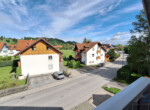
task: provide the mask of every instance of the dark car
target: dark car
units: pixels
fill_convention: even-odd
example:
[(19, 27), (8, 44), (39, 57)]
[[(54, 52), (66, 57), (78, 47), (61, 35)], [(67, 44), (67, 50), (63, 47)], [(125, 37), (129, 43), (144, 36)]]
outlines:
[(64, 79), (64, 73), (60, 71), (59, 72), (55, 72), (53, 73), (53, 77), (57, 79)]

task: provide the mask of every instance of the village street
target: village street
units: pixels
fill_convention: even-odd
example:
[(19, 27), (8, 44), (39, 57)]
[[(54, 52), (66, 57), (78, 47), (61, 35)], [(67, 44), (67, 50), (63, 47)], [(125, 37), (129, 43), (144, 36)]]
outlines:
[[(73, 107), (79, 104), (84, 101), (88, 100), (92, 95), (94, 93), (101, 89), (100, 88), (111, 80), (116, 76), (117, 72), (117, 70), (122, 66), (122, 62), (124, 65), (126, 62), (125, 60), (127, 56), (122, 54), (121, 55), (115, 62), (109, 63), (106, 64), (105, 67), (101, 67), (96, 70), (92, 71), (94, 72), (84, 73), (84, 72), (80, 75), (74, 78), (72, 78), (68, 81), (66, 81), (66, 82), (53, 87), (46, 87), (41, 90), (33, 90), (35, 91), (28, 94), (26, 94), (28, 91), (22, 92), (22, 94), (20, 93), (14, 94), (13, 97), (11, 96), (12, 95), (1, 98), (0, 99), (0, 106), (6, 106), (2, 108), (5, 110), (16, 110), (18, 106), (23, 108), (21, 110), (26, 108), (27, 107), (35, 107), (36, 110), (42, 110), (61, 109), (68, 110)], [(30, 91), (33, 91), (32, 88)], [(14, 98), (15, 96), (16, 94), (16, 98)]]

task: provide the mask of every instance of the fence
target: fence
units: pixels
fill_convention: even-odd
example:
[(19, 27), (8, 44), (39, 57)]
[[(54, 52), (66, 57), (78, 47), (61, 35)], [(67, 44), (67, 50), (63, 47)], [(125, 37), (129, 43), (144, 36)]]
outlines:
[(1, 90), (0, 91), (0, 97), (6, 96), (12, 94), (23, 91), (27, 90), (29, 85), (29, 79), (30, 81), (29, 76), (30, 75), (27, 75), (26, 82), (26, 84), (21, 86), (12, 87), (7, 89)]

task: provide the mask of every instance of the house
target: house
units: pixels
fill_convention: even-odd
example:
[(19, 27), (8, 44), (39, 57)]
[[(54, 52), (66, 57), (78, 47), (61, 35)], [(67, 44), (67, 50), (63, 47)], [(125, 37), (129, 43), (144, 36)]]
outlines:
[(18, 40), (16, 46), (17, 48), (16, 49), (17, 51), (21, 51), (25, 49), (27, 47), (37, 41), (35, 40)]
[(105, 63), (105, 53), (106, 51), (99, 42), (92, 42), (88, 43), (78, 43), (76, 44), (74, 49), (75, 53), (75, 59), (78, 60), (87, 65), (96, 65), (101, 63)]
[(107, 53), (110, 49), (114, 49), (112, 48), (114, 47), (109, 44), (102, 44), (103, 48), (105, 48), (105, 49)]
[(9, 49), (5, 42), (0, 42), (0, 56), (5, 57), (5, 56), (9, 56)]
[[(21, 73), (23, 76), (27, 76), (29, 74), (31, 76), (39, 75), (43, 74), (52, 73), (56, 71), (59, 71), (59, 63), (62, 62), (62, 52), (57, 49), (48, 42), (45, 40), (41, 38), (36, 41), (32, 41), (29, 43), (34, 42), (31, 44), (23, 45), (27, 47), (23, 49), (22, 50), (23, 46), (20, 48), (21, 47), (16, 47), (21, 50), (20, 52), (15, 55), (15, 56), (20, 55), (21, 72)], [(22, 40), (21, 42), (23, 42)]]
[(12, 56), (18, 53), (19, 51), (16, 50), (17, 46), (15, 45), (7, 45), (8, 49), (9, 47), (9, 52), (8, 56)]

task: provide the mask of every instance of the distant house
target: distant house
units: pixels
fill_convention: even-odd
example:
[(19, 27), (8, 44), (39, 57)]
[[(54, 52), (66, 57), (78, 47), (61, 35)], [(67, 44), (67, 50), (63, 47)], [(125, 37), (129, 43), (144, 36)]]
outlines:
[(16, 50), (17, 46), (15, 45), (7, 45), (7, 46), (9, 49), (9, 56), (12, 56), (18, 53), (19, 51)]
[(93, 42), (89, 43), (77, 43), (75, 46), (75, 50), (74, 48), (75, 54), (75, 59), (78, 60), (87, 65), (94, 65), (102, 63), (106, 62), (105, 61), (105, 53), (106, 51), (99, 42)]
[[(59, 71), (59, 64), (62, 60), (62, 52), (61, 52), (45, 40), (43, 39), (39, 39), (36, 41), (32, 41), (34, 42), (32, 44), (30, 40), (30, 44), (26, 43), (28, 45), (24, 45), (20, 48), (21, 47), (16, 47), (21, 50), (20, 52), (15, 55), (15, 56), (20, 55), (21, 70), (21, 74), (24, 76), (27, 76), (29, 74), (31, 76), (43, 74), (52, 73), (56, 71)], [(27, 47), (25, 48), (23, 50), (23, 47)], [(18, 42), (22, 42), (24, 41), (20, 41)]]
[(0, 56), (5, 57), (5, 56), (9, 56), (9, 49), (5, 42), (0, 42)]
[(105, 49), (107, 53), (110, 49), (114, 49), (112, 48), (114, 47), (109, 44), (102, 44), (103, 48), (105, 48)]

